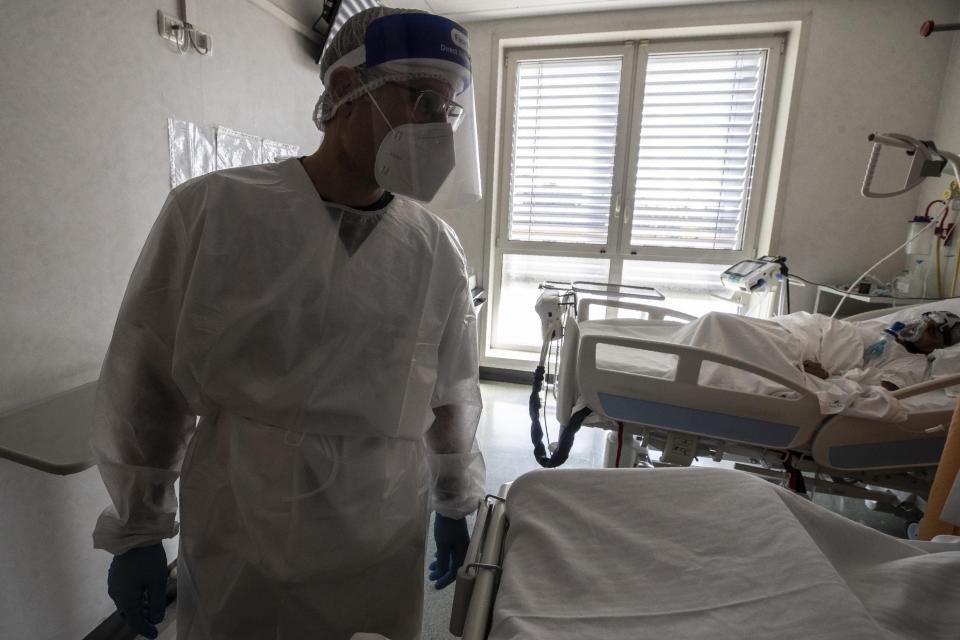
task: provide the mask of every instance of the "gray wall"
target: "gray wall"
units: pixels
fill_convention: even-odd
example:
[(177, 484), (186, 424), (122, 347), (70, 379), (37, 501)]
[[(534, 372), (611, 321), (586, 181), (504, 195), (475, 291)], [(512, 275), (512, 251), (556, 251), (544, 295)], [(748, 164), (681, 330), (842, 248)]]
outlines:
[[(192, 22), (213, 35), (213, 56), (177, 55), (156, 33), (156, 10), (176, 14), (176, 0), (9, 1), (0, 6), (0, 267), (0, 341), (4, 356), (0, 365), (0, 413), (96, 378), (128, 275), (169, 188), (166, 119), (171, 116), (200, 123), (223, 125), (300, 146), (303, 153), (311, 153), (320, 139), (309, 117), (321, 87), (314, 59), (316, 46), (250, 3), (237, 0), (194, 0)], [(105, 576), (110, 555), (92, 549), (91, 531), (98, 512), (109, 502), (94, 468), (67, 478), (52, 476), (0, 459), (0, 638), (74, 639), (84, 636), (114, 609), (106, 594)]]
[[(520, 37), (733, 24), (804, 20), (793, 106), (788, 124), (783, 176), (773, 187), (780, 190), (778, 205), (763, 215), (775, 217), (771, 251), (788, 256), (792, 271), (814, 280), (839, 281), (853, 278), (903, 240), (905, 213), (912, 213), (917, 200), (912, 194), (899, 199), (867, 201), (858, 194), (870, 149), (865, 136), (872, 131), (903, 131), (921, 138), (933, 134), (950, 44), (950, 35), (923, 39), (918, 36), (920, 24), (927, 19), (951, 23), (956, 17), (956, 0), (771, 0), (759, 2), (578, 14), (575, 19), (559, 16), (469, 23), (478, 98), (478, 117), (482, 166), (489, 169), (498, 99), (492, 92), (500, 37)], [(490, 239), (484, 228), (497, 194), (490, 193), (491, 177), (485, 174), (485, 199), (482, 204), (445, 213), (459, 231), (468, 256), (486, 281), (490, 273), (486, 260)], [(813, 292), (809, 288), (795, 292), (795, 302), (810, 304)]]
[(201, 123), (222, 125), (301, 146), (303, 152), (312, 153), (319, 139), (309, 116), (321, 87), (313, 58), (315, 45), (250, 3), (233, 0), (206, 0), (188, 3), (197, 10), (191, 21), (214, 36), (212, 56), (178, 55), (156, 34), (156, 9), (176, 14), (176, 1), (36, 0), (29, 2), (5, 2), (0, 27), (0, 84), (3, 88), (0, 115), (0, 287), (0, 339), (5, 357), (0, 369), (0, 412), (96, 378), (126, 281), (144, 239), (169, 189), (166, 120), (170, 116)]
[[(939, 102), (938, 114), (932, 136), (938, 147), (960, 155), (960, 32), (934, 33), (930, 38), (939, 38), (951, 44), (950, 60), (944, 80)], [(939, 180), (928, 179), (917, 189), (918, 195), (917, 207), (925, 207), (931, 200), (942, 199), (947, 183), (947, 177)], [(960, 21), (960, 15), (956, 15), (954, 22)], [(936, 213), (935, 208), (930, 213)]]

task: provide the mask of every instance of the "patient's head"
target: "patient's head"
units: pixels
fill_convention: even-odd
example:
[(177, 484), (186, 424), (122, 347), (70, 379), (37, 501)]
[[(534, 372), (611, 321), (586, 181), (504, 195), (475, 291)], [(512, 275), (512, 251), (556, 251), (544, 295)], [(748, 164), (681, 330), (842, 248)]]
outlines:
[(947, 311), (934, 311), (924, 313), (917, 319), (909, 322), (896, 331), (896, 340), (912, 353), (928, 355), (934, 351), (960, 342), (960, 316)]

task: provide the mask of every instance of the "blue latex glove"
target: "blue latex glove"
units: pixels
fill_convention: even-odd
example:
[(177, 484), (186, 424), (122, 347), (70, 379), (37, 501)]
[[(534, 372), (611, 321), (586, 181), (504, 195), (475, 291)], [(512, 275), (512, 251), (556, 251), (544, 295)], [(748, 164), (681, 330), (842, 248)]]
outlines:
[(123, 616), (128, 626), (138, 633), (150, 639), (157, 639), (158, 632), (155, 625), (163, 621), (166, 605), (166, 590), (168, 571), (166, 556), (162, 544), (158, 543), (150, 546), (134, 548), (114, 557), (108, 572), (108, 593)]
[(434, 534), (437, 550), (435, 561), (430, 566), (429, 579), (434, 582), (435, 588), (439, 590), (444, 588), (455, 581), (457, 572), (465, 560), (470, 539), (465, 519), (449, 519), (436, 512), (434, 522)]

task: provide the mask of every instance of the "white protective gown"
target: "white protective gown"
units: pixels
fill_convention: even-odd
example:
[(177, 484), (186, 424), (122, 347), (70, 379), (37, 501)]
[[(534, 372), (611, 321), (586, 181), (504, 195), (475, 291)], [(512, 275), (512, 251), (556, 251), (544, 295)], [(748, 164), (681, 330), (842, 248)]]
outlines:
[(372, 215), (323, 202), (298, 160), (223, 171), (187, 183), (171, 192), (132, 273), (100, 379), (93, 450), (113, 504), (99, 517), (94, 544), (115, 554), (177, 534), (175, 481), (181, 477), (178, 638), (348, 638), (355, 632), (377, 632), (399, 640), (418, 636), (422, 601), (425, 532), (431, 508), (452, 518), (472, 513), (483, 494), (485, 468), (474, 438), (480, 412), (476, 325), (462, 250), (452, 229), (413, 201), (395, 196), (374, 227), (363, 223)]

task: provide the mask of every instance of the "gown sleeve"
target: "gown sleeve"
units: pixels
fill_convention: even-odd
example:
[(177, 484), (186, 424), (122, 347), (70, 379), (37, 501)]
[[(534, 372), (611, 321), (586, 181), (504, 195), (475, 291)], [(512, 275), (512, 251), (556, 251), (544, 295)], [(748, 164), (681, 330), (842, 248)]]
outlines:
[(435, 419), (426, 437), (432, 480), (432, 506), (435, 511), (449, 518), (461, 518), (473, 512), (485, 494), (485, 463), (476, 439), (476, 432), (482, 410), (482, 402), (479, 384), (479, 365), (476, 315), (467, 279), (464, 255), (458, 243), (454, 240), (459, 266), (453, 272), (456, 280), (452, 302), (444, 327), (438, 353), (437, 379), (431, 404), (434, 411)]
[(177, 500), (174, 487), (189, 437), (196, 426), (196, 419), (174, 381), (172, 371), (174, 348), (183, 297), (188, 283), (198, 225), (187, 225), (176, 192), (170, 194), (148, 237), (128, 283), (102, 369), (97, 392), (94, 429), (91, 444), (98, 469), (112, 502), (99, 517), (93, 533), (94, 547), (116, 554), (177, 535)]

